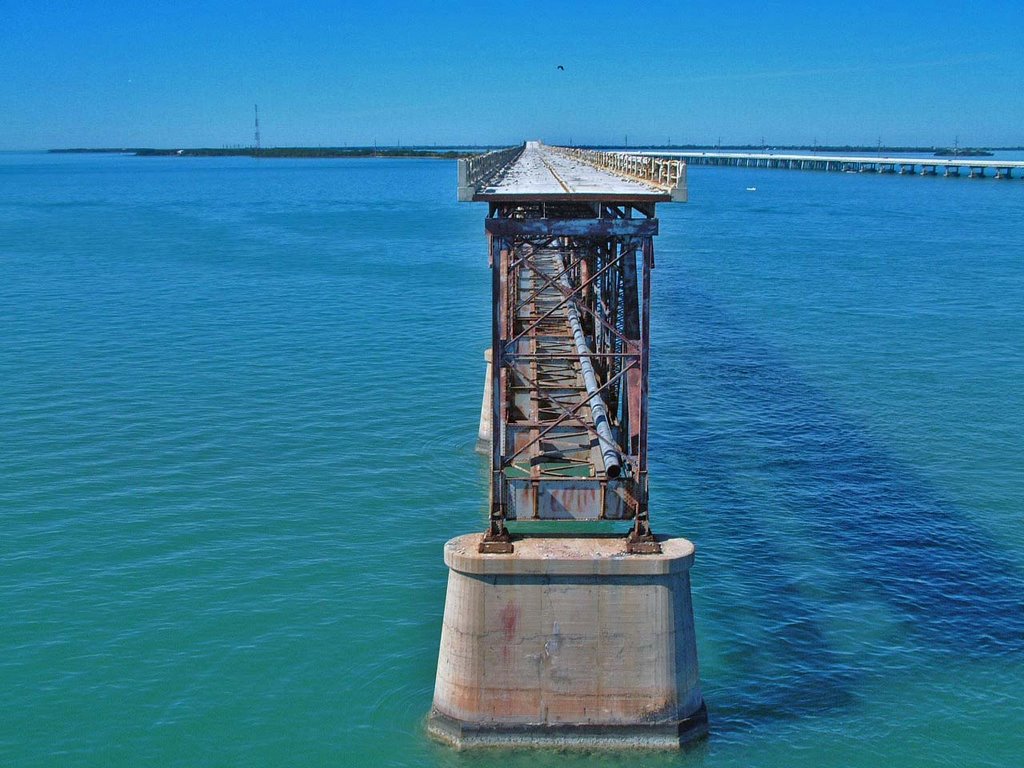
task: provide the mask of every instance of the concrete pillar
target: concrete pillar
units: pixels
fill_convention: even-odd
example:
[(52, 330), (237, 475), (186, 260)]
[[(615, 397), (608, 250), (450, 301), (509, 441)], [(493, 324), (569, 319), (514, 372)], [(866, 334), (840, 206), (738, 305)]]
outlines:
[(694, 555), (693, 544), (682, 538), (662, 540), (662, 555), (626, 555), (623, 539), (527, 537), (516, 541), (513, 554), (479, 554), (480, 533), (449, 540), (443, 553), (449, 577), (432, 712), (427, 727), (432, 736), (459, 748), (482, 746), (533, 746), (674, 749), (707, 733), (707, 718), (699, 682), (689, 575)]
[(468, 177), (468, 163), (466, 159), (459, 159), (457, 163), (458, 186), (457, 187), (457, 200), (461, 202), (471, 201), (476, 190), (474, 185), (470, 184)]
[(489, 347), (483, 354), (487, 364), (485, 377), (476, 451), (490, 456), (491, 448), (492, 426), (492, 404), (493, 400), (491, 383), (492, 369), (492, 352)]

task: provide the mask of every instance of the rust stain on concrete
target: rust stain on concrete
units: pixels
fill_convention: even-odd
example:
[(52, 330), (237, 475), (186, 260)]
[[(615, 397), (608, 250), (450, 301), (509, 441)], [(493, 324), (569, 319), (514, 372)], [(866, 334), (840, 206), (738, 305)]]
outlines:
[(514, 641), (516, 634), (516, 629), (520, 614), (520, 607), (510, 600), (501, 611), (500, 616), (505, 642), (508, 643)]

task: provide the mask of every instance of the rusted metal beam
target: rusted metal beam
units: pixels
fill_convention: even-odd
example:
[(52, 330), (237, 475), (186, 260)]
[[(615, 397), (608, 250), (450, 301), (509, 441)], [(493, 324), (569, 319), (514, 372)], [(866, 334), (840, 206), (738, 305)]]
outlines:
[(471, 200), (479, 202), (577, 203), (581, 204), (606, 202), (612, 199), (620, 203), (638, 204), (673, 201), (672, 194), (655, 190), (642, 193), (612, 193), (604, 191), (567, 193), (558, 191), (544, 192), (511, 192), (482, 190), (476, 193)]
[(504, 272), (509, 256), (508, 243), (499, 237), (489, 237), (492, 278), (492, 438), (490, 486), (491, 496), (488, 531), (480, 545), (480, 552), (511, 553), (513, 549), (510, 534), (505, 524), (505, 479), (501, 470), (504, 433), (504, 420), (505, 403), (503, 389), (504, 364), (503, 353), (504, 344), (503, 339), (504, 322), (503, 317), (504, 297)]
[(642, 247), (642, 306), (640, 351), (641, 355), (641, 392), (638, 483), (639, 503), (633, 529), (627, 540), (627, 551), (636, 554), (653, 554), (662, 552), (660, 545), (656, 540), (650, 527), (648, 498), (649, 484), (647, 460), (648, 425), (649, 411), (650, 321), (651, 272), (654, 266), (653, 239), (646, 239)]
[[(641, 335), (641, 322), (639, 304), (639, 291), (636, 267), (636, 254), (631, 252), (623, 261), (623, 284), (622, 288), (623, 298), (623, 334), (628, 340), (626, 344), (630, 351), (639, 354)], [(627, 432), (629, 437), (628, 447), (631, 454), (639, 453), (640, 438), (641, 380), (642, 371), (638, 368), (631, 371), (626, 380), (626, 407), (625, 411)]]
[(650, 237), (658, 234), (659, 224), (658, 219), (485, 219), (485, 231), (491, 235), (508, 238), (531, 237), (575, 237), (598, 238), (627, 237)]

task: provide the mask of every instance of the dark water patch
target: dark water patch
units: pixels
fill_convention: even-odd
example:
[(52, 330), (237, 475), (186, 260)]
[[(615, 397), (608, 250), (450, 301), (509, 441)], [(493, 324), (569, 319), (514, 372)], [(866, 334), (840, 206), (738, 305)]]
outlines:
[[(704, 383), (734, 415), (750, 453), (740, 457), (716, 452), (714, 434), (685, 448), (664, 432), (652, 437), (651, 454), (666, 462), (685, 460), (707, 484), (705, 488), (716, 500), (738, 472), (759, 472), (784, 496), (787, 511), (801, 519), (831, 554), (831, 567), (847, 585), (863, 584), (888, 601), (910, 633), (926, 637), (929, 648), (976, 656), (1019, 653), (1024, 647), (1024, 578), (1019, 564), (961, 509), (940, 497), (919, 474), (872, 439), (821, 392), (812, 387), (765, 342), (699, 291), (680, 283), (674, 296), (688, 311), (677, 315), (679, 346), (655, 359), (655, 376), (667, 374), (667, 358), (680, 371)], [(744, 491), (733, 490), (729, 512), (708, 523), (707, 538), (732, 536), (743, 506), (734, 502)], [(777, 555), (763, 549), (751, 549), (746, 562), (773, 559)], [(745, 525), (764, 525), (764, 517), (751, 510)], [(785, 599), (773, 574), (771, 600)]]
[(711, 703), (713, 732), (724, 734), (851, 708), (858, 700), (857, 685), (864, 673), (833, 648), (821, 622), (819, 597), (807, 594), (803, 583), (804, 565), (787, 549), (760, 509), (731, 471), (735, 463), (720, 438), (689, 417), (676, 415), (672, 431), (693, 436), (684, 450), (665, 438), (652, 440), (651, 452), (662, 461), (677, 467), (686, 465), (700, 484), (698, 494), (715, 518), (696, 538), (709, 543), (700, 545), (695, 591), (710, 593), (700, 604), (698, 631), (714, 631), (716, 642), (726, 648), (718, 653), (724, 673), (704, 680), (705, 698)]

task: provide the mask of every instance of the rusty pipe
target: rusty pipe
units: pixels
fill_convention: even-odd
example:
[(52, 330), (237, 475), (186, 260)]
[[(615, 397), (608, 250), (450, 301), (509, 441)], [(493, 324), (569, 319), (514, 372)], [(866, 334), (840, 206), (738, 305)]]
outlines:
[[(605, 473), (610, 478), (617, 478), (621, 472), (621, 456), (612, 435), (607, 407), (600, 393), (595, 371), (590, 359), (591, 350), (584, 335), (576, 300), (574, 299), (566, 304), (568, 319), (579, 359), (584, 381), (589, 397), (588, 403), (599, 440)], [(565, 273), (560, 279), (561, 285), (571, 293), (574, 289)]]

